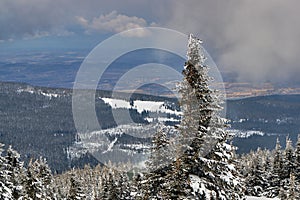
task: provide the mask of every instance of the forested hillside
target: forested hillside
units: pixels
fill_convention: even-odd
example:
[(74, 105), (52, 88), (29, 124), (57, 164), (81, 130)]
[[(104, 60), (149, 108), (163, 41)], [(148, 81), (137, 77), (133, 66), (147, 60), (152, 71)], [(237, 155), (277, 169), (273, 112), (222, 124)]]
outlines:
[[(112, 152), (115, 144), (124, 148), (132, 150), (128, 153), (135, 155), (136, 151), (149, 155), (143, 165), (138, 166), (133, 163), (113, 160), (106, 162), (101, 162), (91, 155), (89, 149), (82, 149), (85, 154), (71, 158), (71, 154), (77, 154), (79, 151), (72, 151), (75, 147), (82, 148), (85, 144), (75, 128), (71, 113), (71, 90), (36, 88), (27, 85), (2, 83), (1, 92), (1, 117), (3, 121), (1, 139), (5, 144), (10, 144), (23, 152), (22, 157), (10, 146), (0, 146), (0, 197), (5, 200), (16, 199), (201, 199), (244, 199), (246, 195), (276, 197), (284, 199), (296, 199), (299, 195), (300, 141), (299, 138), (295, 150), (291, 140), (287, 137), (285, 150), (282, 150), (278, 139), (274, 151), (260, 149), (240, 156), (235, 153), (237, 149), (231, 142), (234, 136), (228, 129), (230, 123), (241, 131), (250, 129), (255, 119), (255, 113), (264, 112), (258, 120), (266, 126), (266, 133), (273, 133), (268, 125), (280, 124), (288, 125), (296, 123), (298, 119), (296, 113), (289, 109), (298, 109), (297, 97), (292, 97), (286, 106), (280, 103), (280, 97), (276, 97), (266, 105), (264, 98), (256, 97), (254, 102), (249, 99), (232, 101), (228, 104), (230, 120), (221, 117), (223, 103), (218, 91), (210, 88), (210, 80), (200, 40), (190, 35), (188, 45), (187, 59), (183, 72), (184, 77), (178, 89), (181, 96), (179, 109), (177, 100), (160, 97), (133, 95), (128, 103), (131, 107), (120, 107), (112, 104), (113, 100), (105, 97), (111, 97), (109, 92), (98, 91), (95, 101), (97, 115), (104, 131), (117, 126), (112, 113), (112, 109), (121, 115), (124, 110), (129, 110), (132, 118), (138, 124), (150, 124), (151, 112), (163, 113), (152, 110), (141, 110), (133, 105), (140, 99), (157, 102), (168, 115), (167, 120), (174, 119), (169, 112), (180, 113), (181, 120), (171, 126), (160, 122), (155, 131), (147, 138), (139, 138), (122, 132), (116, 133), (102, 132), (87, 126), (83, 131), (87, 138), (99, 134), (107, 138), (109, 143), (105, 152)], [(269, 108), (278, 107), (274, 111), (277, 119), (273, 121), (274, 117), (259, 108)], [(286, 108), (291, 115), (285, 115), (279, 108)], [(262, 131), (261, 126), (253, 127), (252, 130)], [(118, 98), (122, 100), (122, 93), (118, 93)], [(144, 148), (133, 148), (141, 144)], [(45, 158), (51, 162), (49, 167)], [(83, 166), (86, 162), (92, 164)], [(248, 104), (246, 108), (241, 105)], [(26, 160), (25, 164), (20, 160)], [(100, 155), (104, 156), (104, 151)]]

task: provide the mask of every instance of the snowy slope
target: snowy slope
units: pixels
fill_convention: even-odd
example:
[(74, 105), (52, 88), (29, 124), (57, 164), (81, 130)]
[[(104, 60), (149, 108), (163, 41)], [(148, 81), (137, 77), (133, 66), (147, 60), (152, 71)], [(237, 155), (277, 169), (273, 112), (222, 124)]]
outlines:
[(177, 115), (181, 115), (181, 112), (179, 111), (169, 109), (165, 106), (165, 102), (161, 101), (147, 101), (137, 100), (133, 101), (133, 106), (131, 106), (129, 101), (117, 99), (109, 98), (101, 98), (104, 102), (109, 104), (113, 109), (120, 108), (124, 108), (131, 109), (129, 108), (135, 109), (140, 113), (142, 113), (144, 111), (157, 112), (173, 114)]
[(260, 131), (248, 130), (243, 130), (243, 131), (235, 129), (230, 129), (229, 131), (231, 135), (234, 135), (236, 137), (243, 138), (247, 138), (254, 135), (264, 136), (266, 134)]
[[(135, 109), (140, 113), (146, 111), (150, 113), (143, 118), (151, 124), (138, 124), (134, 123), (128, 124), (121, 124), (116, 127), (108, 129), (84, 133), (78, 133), (80, 140), (72, 146), (68, 148), (68, 152), (69, 158), (77, 158), (88, 152), (95, 156), (99, 160), (104, 163), (113, 157), (114, 158), (113, 162), (117, 162), (121, 160), (128, 160), (134, 164), (142, 163), (147, 158), (151, 144), (150, 137), (156, 132), (157, 122), (173, 122), (179, 124), (180, 120), (181, 112), (173, 109), (172, 104), (168, 102), (158, 101), (147, 101), (137, 100), (130, 102), (122, 99), (106, 98), (100, 97), (105, 103), (110, 105), (112, 109)], [(244, 131), (233, 129), (228, 130), (232, 136), (243, 138), (247, 138), (253, 135), (264, 135), (264, 132), (249, 130), (251, 131)], [(242, 122), (244, 120), (238, 120)]]
[(279, 198), (274, 198), (260, 197), (247, 196), (246, 199), (247, 200), (279, 200)]
[(179, 123), (180, 121), (180, 117), (182, 114), (182, 112), (172, 109), (168, 106), (166, 102), (160, 101), (147, 101), (137, 100), (130, 102), (125, 100), (110, 98), (99, 98), (101, 99), (106, 103), (110, 105), (112, 109), (121, 109), (119, 108), (128, 109), (136, 109), (138, 113), (147, 112), (149, 113), (149, 116), (144, 119), (151, 123), (156, 121), (160, 122), (172, 122)]
[[(176, 110), (172, 110), (166, 106), (166, 103), (162, 101), (148, 101), (136, 100), (131, 103), (128, 101), (120, 99), (108, 98), (99, 98), (101, 99), (106, 103), (110, 105), (113, 109), (123, 108), (128, 109), (136, 109), (140, 114), (144, 111), (146, 111), (154, 113), (158, 113), (161, 115), (149, 115), (151, 116), (144, 119), (151, 123), (155, 121), (164, 122), (168, 122), (166, 121), (180, 123), (180, 117), (182, 114), (182, 112)], [(231, 135), (241, 138), (247, 138), (254, 135), (264, 136), (266, 134), (260, 131), (248, 130), (243, 130), (243, 131), (235, 129), (230, 129), (229, 131)], [(242, 123), (248, 119), (240, 119), (236, 121), (233, 122), (236, 123)], [(166, 114), (170, 114), (174, 116), (177, 116), (179, 118), (175, 118), (171, 116), (167, 116)]]

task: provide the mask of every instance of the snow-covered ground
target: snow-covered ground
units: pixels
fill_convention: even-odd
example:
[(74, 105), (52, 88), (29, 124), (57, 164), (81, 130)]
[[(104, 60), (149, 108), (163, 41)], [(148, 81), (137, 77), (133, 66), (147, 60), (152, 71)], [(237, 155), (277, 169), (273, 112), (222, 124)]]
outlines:
[(230, 129), (229, 131), (231, 135), (234, 135), (236, 137), (243, 138), (247, 138), (253, 135), (258, 135), (263, 136), (266, 134), (260, 131), (255, 131), (251, 130), (249, 131), (243, 130), (243, 131), (235, 129)]
[(41, 92), (42, 95), (50, 98), (50, 100), (53, 96), (55, 98), (59, 97), (59, 94), (49, 93)]
[(278, 198), (274, 198), (260, 197), (247, 196), (246, 199), (247, 200), (281, 200)]
[(163, 101), (147, 101), (137, 100), (133, 101), (133, 106), (131, 106), (129, 101), (117, 99), (109, 98), (101, 98), (104, 102), (108, 104), (114, 109), (121, 108), (125, 108), (129, 109), (131, 108), (135, 109), (140, 113), (144, 112), (142, 111), (157, 112), (166, 113), (170, 114), (181, 115), (181, 112), (174, 110), (176, 111), (166, 108)]
[[(114, 109), (123, 108), (128, 109), (132, 108), (137, 110), (140, 113), (144, 112), (142, 111), (147, 111), (155, 113), (159, 113), (172, 114), (177, 116), (181, 116), (182, 112), (174, 110), (168, 109), (166, 105), (165, 107), (165, 102), (161, 101), (147, 101), (135, 100), (130, 106), (130, 102), (125, 100), (110, 98), (101, 98), (104, 102), (108, 104)], [(229, 131), (233, 136), (241, 138), (247, 138), (253, 135), (257, 135), (264, 136), (265, 134), (264, 132), (252, 130), (247, 130), (243, 131), (235, 129), (230, 129)], [(151, 116), (144, 119), (148, 121), (148, 122), (152, 122), (156, 120), (160, 122), (172, 121), (173, 122), (180, 122), (180, 120), (170, 117), (169, 118), (160, 116)], [(234, 122), (238, 123), (241, 123), (246, 121), (249, 119), (240, 119)]]
[(17, 91), (15, 92), (19, 93), (26, 92), (32, 94), (39, 94), (49, 98), (49, 99), (54, 98), (60, 97), (60, 95), (55, 93), (44, 92), (40, 90), (37, 90), (32, 87), (27, 86), (29, 87), (25, 88), (21, 88), (17, 89)]
[[(118, 138), (125, 134), (135, 137), (140, 138), (147, 138), (151, 136), (155, 132), (157, 127), (152, 125), (132, 124), (127, 124), (125, 125), (120, 125), (114, 128), (96, 131), (91, 132), (87, 133), (80, 133), (78, 134), (80, 141), (75, 143), (74, 145), (68, 148), (68, 152), (69, 158), (74, 159), (72, 158), (77, 158), (83, 155), (87, 152), (94, 154), (95, 153), (107, 154), (116, 150), (120, 150), (129, 154), (137, 153), (131, 149), (139, 150), (137, 149), (148, 149), (150, 146), (143, 144), (138, 143), (122, 144), (126, 149), (120, 149), (120, 145), (116, 145)], [(108, 136), (114, 138), (113, 140), (109, 140)]]
[[(195, 175), (190, 175), (190, 177), (191, 183), (190, 181), (191, 187), (192, 187), (194, 192), (204, 193), (207, 194), (211, 194), (212, 191), (211, 191), (206, 188), (205, 188), (203, 184), (201, 184), (201, 181), (199, 177)], [(246, 200), (281, 200), (278, 198), (272, 198), (262, 197), (246, 196)]]
[[(180, 121), (180, 117), (182, 114), (182, 112), (175, 110), (170, 109), (166, 104), (165, 102), (161, 101), (148, 101), (136, 100), (130, 103), (129, 101), (119, 99), (109, 98), (99, 98), (101, 99), (112, 107), (112, 109), (118, 109), (122, 108), (127, 109), (136, 109), (138, 113), (142, 113), (144, 111), (150, 112), (148, 117), (144, 119), (151, 123), (154, 122), (175, 122), (179, 123)], [(171, 116), (173, 116), (178, 116), (178, 119), (177, 117), (175, 118)]]

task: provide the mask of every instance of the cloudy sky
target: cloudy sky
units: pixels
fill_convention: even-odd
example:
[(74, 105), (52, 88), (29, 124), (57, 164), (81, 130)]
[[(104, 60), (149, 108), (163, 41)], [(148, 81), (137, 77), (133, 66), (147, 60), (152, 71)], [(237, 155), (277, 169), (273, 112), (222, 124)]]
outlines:
[(44, 39), (56, 41), (60, 41), (63, 45), (80, 45), (78, 38), (83, 41), (87, 38), (97, 38), (94, 45), (110, 35), (132, 28), (151, 26), (156, 26), (170, 28), (177, 30), (186, 34), (193, 33), (202, 39), (207, 50), (221, 69), (237, 73), (239, 81), (261, 82), (270, 81), (278, 83), (289, 82), (299, 82), (300, 72), (300, 47), (299, 43), (300, 37), (300, 28), (299, 24), (300, 14), (300, 1), (294, 0), (264, 0), (188, 0), (182, 1), (170, 0), (66, 0), (0, 0), (0, 46), (4, 47), (19, 43), (26, 44), (28, 49), (39, 41)]

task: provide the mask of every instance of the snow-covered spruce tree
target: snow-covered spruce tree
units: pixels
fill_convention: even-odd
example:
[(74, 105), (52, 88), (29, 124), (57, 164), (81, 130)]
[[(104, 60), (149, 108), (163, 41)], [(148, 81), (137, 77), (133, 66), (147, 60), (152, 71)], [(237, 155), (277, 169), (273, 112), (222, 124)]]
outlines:
[(287, 192), (281, 187), (278, 194), (278, 198), (282, 200), (286, 200), (287, 198)]
[(283, 163), (283, 168), (284, 176), (283, 178), (288, 180), (290, 179), (290, 175), (294, 172), (295, 166), (294, 162), (295, 164), (294, 148), (293, 148), (291, 139), (288, 136), (286, 139), (286, 147), (284, 152)]
[(45, 159), (41, 158), (33, 162), (32, 160), (31, 160), (28, 165), (26, 173), (26, 177), (24, 182), (25, 192), (25, 199), (41, 199), (45, 200), (50, 199), (48, 200), (53, 199), (53, 188), (51, 188), (52, 178), (51, 170), (50, 169), (47, 164)]
[(25, 193), (24, 184), (24, 180), (26, 180), (26, 176), (25, 169), (23, 164), (24, 163), (20, 161), (20, 154), (16, 151), (10, 146), (9, 147), (7, 150), (7, 153), (5, 158), (7, 165), (6, 164), (6, 169), (10, 176), (10, 180), (12, 187), (11, 189), (12, 193), (13, 199), (18, 199), (24, 197)]
[(263, 166), (264, 170), (264, 179), (266, 182), (266, 186), (267, 188), (265, 190), (270, 187), (271, 183), (272, 174), (272, 170), (273, 154), (271, 154), (270, 150), (264, 150), (265, 154), (264, 155), (264, 165), (263, 163), (264, 167)]
[(129, 180), (127, 174), (125, 173), (120, 172), (118, 179), (117, 191), (118, 195), (118, 199), (127, 200), (131, 199), (130, 195), (130, 191)]
[(276, 144), (274, 152), (274, 156), (272, 173), (270, 182), (270, 186), (268, 189), (268, 197), (274, 197), (278, 196), (282, 185), (281, 185), (283, 177), (284, 177), (283, 166), (283, 157), (280, 142), (278, 138), (277, 139)]
[(142, 200), (143, 198), (143, 187), (142, 182), (144, 181), (143, 178), (142, 174), (141, 173), (137, 173), (135, 174), (134, 172), (133, 177), (131, 183), (131, 193), (132, 199), (138, 200)]
[(185, 165), (182, 160), (178, 157), (174, 163), (169, 167), (172, 167), (168, 170), (168, 174), (166, 176), (166, 182), (161, 193), (162, 199), (194, 199), (197, 197), (196, 196), (192, 194), (192, 189), (189, 183), (190, 183), (188, 170), (186, 170)]
[(118, 199), (118, 195), (117, 191), (116, 180), (113, 174), (110, 172), (108, 176), (108, 199)]
[(300, 185), (300, 135), (298, 135), (298, 139), (296, 144), (295, 153), (295, 171), (296, 183), (297, 181)]
[(263, 156), (260, 152), (262, 150), (258, 149), (257, 151), (251, 159), (252, 163), (251, 162), (251, 166), (248, 172), (245, 180), (246, 184), (247, 191), (246, 192), (247, 195), (256, 196), (261, 196), (268, 185), (267, 186), (268, 181), (265, 176), (264, 165), (263, 161), (264, 157)]
[(119, 193), (120, 191), (117, 184), (119, 184), (119, 180), (117, 180), (117, 172), (109, 169), (105, 169), (104, 171), (103, 169), (102, 180), (102, 184), (101, 199), (105, 200), (106, 198), (107, 200), (114, 199), (118, 199)]
[(81, 170), (80, 171), (81, 177), (83, 184), (83, 191), (86, 196), (86, 199), (94, 199), (96, 195), (96, 194), (93, 188), (97, 187), (96, 186), (94, 182), (92, 181), (93, 177), (93, 174), (91, 166), (89, 164), (85, 164), (83, 169)]
[(295, 176), (292, 172), (290, 175), (289, 183), (288, 196), (288, 198), (286, 199), (290, 200), (294, 200), (298, 198), (299, 196), (296, 189)]
[(218, 92), (209, 88), (209, 82), (211, 79), (208, 75), (208, 67), (204, 64), (206, 59), (200, 45), (201, 41), (190, 34), (188, 44), (188, 50), (187, 54), (188, 60), (185, 65), (183, 72), (184, 78), (179, 89), (182, 97), (181, 104), (183, 115), (179, 130), (181, 137), (181, 145), (182, 155), (178, 157), (176, 162), (180, 167), (181, 175), (189, 184), (191, 175), (198, 183), (191, 183), (189, 188), (181, 188), (180, 193), (183, 195), (192, 188), (193, 189), (190, 195), (194, 195), (194, 198), (202, 198), (204, 194), (207, 199), (238, 199), (242, 197), (243, 191), (242, 179), (240, 179), (233, 162), (231, 162), (232, 154), (232, 147), (225, 142), (228, 140), (228, 134), (225, 130), (227, 121), (218, 115), (222, 108)]
[(26, 175), (25, 186), (26, 195), (25, 193), (25, 199), (47, 199), (42, 183), (37, 176), (37, 170), (34, 165), (32, 160), (31, 159), (28, 165)]
[(166, 181), (166, 177), (167, 171), (172, 160), (172, 156), (170, 156), (168, 147), (170, 146), (169, 141), (167, 137), (168, 129), (170, 129), (163, 124), (159, 124), (158, 129), (154, 135), (152, 139), (152, 143), (153, 145), (151, 149), (151, 154), (147, 162), (146, 161), (147, 168), (149, 172), (145, 176), (145, 181), (143, 182), (142, 191), (144, 198), (150, 199), (154, 199), (162, 197), (163, 186)]
[(11, 174), (6, 170), (7, 166), (7, 164), (6, 160), (3, 156), (3, 149), (4, 145), (0, 143), (0, 199), (8, 200), (12, 200), (13, 199), (12, 192), (11, 188), (13, 187), (12, 183), (10, 182), (11, 178)]
[(81, 183), (78, 179), (78, 176), (77, 178), (74, 172), (72, 174), (71, 172), (70, 183), (70, 188), (68, 196), (68, 198), (66, 199), (71, 200), (76, 200), (85, 199), (85, 195), (83, 191), (83, 187)]
[(52, 185), (53, 179), (51, 170), (47, 163), (46, 159), (41, 157), (40, 158), (36, 160), (33, 164), (35, 169), (36, 169), (36, 175), (39, 180), (40, 180), (43, 187), (44, 192), (48, 199), (52, 199), (53, 195), (53, 190)]
[(273, 189), (271, 185), (273, 164), (273, 159), (274, 151), (273, 153), (269, 150), (262, 150), (258, 147), (257, 151), (252, 151), (248, 154), (242, 155), (238, 158), (239, 162), (238, 169), (245, 178), (246, 194), (252, 196), (262, 196), (269, 195)]
[(105, 200), (109, 198), (109, 182), (108, 184), (109, 180), (108, 173), (109, 173), (107, 168), (106, 167), (102, 170), (101, 181), (101, 186), (100, 199), (101, 199)]

